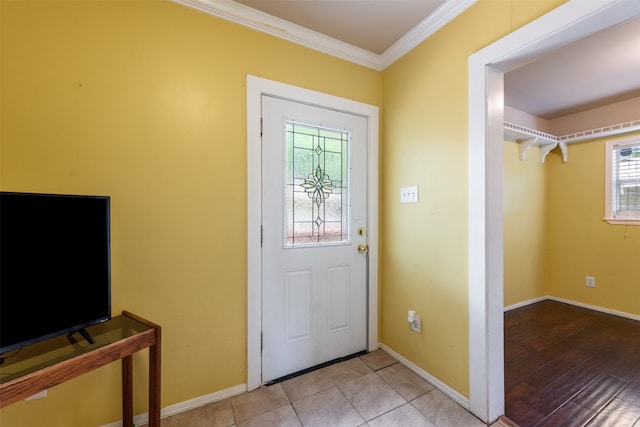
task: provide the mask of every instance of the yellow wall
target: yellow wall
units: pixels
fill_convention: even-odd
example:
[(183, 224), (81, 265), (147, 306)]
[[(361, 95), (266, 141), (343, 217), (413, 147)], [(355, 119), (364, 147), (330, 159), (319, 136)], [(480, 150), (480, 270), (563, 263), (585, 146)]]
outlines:
[[(125, 309), (163, 325), (162, 407), (246, 383), (246, 74), (251, 74), (380, 106), (381, 73), (292, 44), (167, 1), (33, 1), (25, 2), (1, 1), (1, 190), (102, 194), (112, 196), (112, 310), (115, 315)], [(2, 426), (80, 426), (103, 425), (120, 419), (120, 380), (118, 363), (49, 390), (47, 399), (13, 405), (0, 411)], [(146, 412), (146, 353), (135, 357), (136, 414)]]
[[(382, 105), (381, 172), (381, 341), (461, 394), (468, 396), (467, 187), (467, 56), (565, 2), (561, 0), (481, 0), (381, 74), (168, 2), (0, 1), (2, 49), (0, 185), (3, 190), (109, 194), (112, 198), (113, 311), (129, 310), (163, 325), (163, 407), (246, 383), (246, 186), (245, 77), (251, 74), (377, 105)], [(0, 412), (3, 426), (51, 426), (100, 425), (119, 420), (119, 368), (115, 364), (50, 390), (48, 399), (14, 405)], [(420, 203), (400, 205), (398, 190), (405, 185), (420, 185)], [(422, 315), (422, 334), (411, 333), (405, 318), (409, 308)], [(137, 391), (144, 391), (145, 356), (135, 358)], [(137, 395), (135, 413), (146, 412), (144, 392)], [(524, 288), (508, 298), (519, 299), (538, 292)], [(564, 171), (549, 166), (548, 182)], [(550, 214), (554, 234), (563, 220)], [(603, 270), (592, 272), (600, 283), (608, 278)], [(564, 282), (550, 273), (551, 283)], [(611, 248), (621, 245), (618, 233)], [(559, 203), (553, 193), (547, 200)]]
[(504, 149), (504, 305), (508, 306), (545, 296), (545, 283), (546, 261), (545, 257), (546, 227), (546, 164), (539, 163), (539, 150), (535, 147), (529, 149), (525, 156), (524, 160), (520, 160), (518, 146), (515, 142), (505, 142)]
[[(634, 315), (640, 315), (640, 226), (609, 225), (604, 220), (604, 203), (605, 145), (607, 140), (626, 138), (634, 134), (628, 134), (569, 145), (569, 163), (563, 163), (558, 149), (551, 151), (543, 165), (538, 162), (538, 150), (534, 148), (529, 150), (524, 161), (518, 161), (517, 144), (505, 142), (504, 163), (505, 234), (504, 277), (504, 306), (525, 302), (540, 297), (549, 296)], [(586, 275), (596, 277), (596, 288), (590, 288), (585, 286)]]
[[(381, 337), (384, 343), (461, 394), (468, 396), (468, 348), (467, 205), (467, 62), (470, 55), (519, 27), (560, 5), (564, 1), (510, 1), (480, 0), (453, 21), (395, 63), (383, 71), (381, 218), (382, 222), (381, 239), (382, 244)], [(419, 185), (420, 200), (418, 204), (399, 204), (399, 188), (408, 185)], [(406, 318), (408, 309), (414, 309), (422, 318), (422, 334), (411, 333)]]
[[(569, 163), (562, 163), (558, 155), (548, 156), (548, 201), (547, 264), (548, 268), (547, 293), (552, 296), (640, 316), (640, 226), (611, 225), (604, 221), (604, 201), (605, 145), (607, 138), (596, 141), (569, 145)], [(593, 276), (596, 280), (595, 288), (585, 287), (585, 276)]]

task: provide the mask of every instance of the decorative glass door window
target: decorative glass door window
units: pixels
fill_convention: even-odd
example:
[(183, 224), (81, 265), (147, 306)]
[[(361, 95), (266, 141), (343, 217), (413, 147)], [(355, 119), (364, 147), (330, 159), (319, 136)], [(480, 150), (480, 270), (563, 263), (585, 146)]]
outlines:
[(348, 131), (331, 129), (292, 122), (286, 122), (286, 132), (285, 227), (284, 246), (289, 247), (308, 244), (328, 244), (345, 243), (349, 241), (348, 224), (349, 207), (348, 202), (348, 179), (349, 161), (348, 157), (350, 136)]

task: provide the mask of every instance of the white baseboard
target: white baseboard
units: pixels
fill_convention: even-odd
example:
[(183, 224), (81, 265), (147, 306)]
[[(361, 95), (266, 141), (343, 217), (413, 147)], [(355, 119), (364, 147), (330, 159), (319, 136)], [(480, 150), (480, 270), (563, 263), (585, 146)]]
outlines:
[[(216, 392), (162, 408), (161, 413), (161, 418), (165, 418), (193, 409), (200, 407), (213, 402), (220, 401), (247, 391), (247, 387), (246, 384), (240, 384), (227, 389)], [(134, 416), (134, 425), (138, 426), (147, 424), (149, 419), (148, 413), (145, 413)], [(104, 427), (123, 427), (123, 420), (103, 426)]]
[(504, 307), (504, 312), (530, 305), (545, 300), (549, 299), (551, 297), (545, 296), (541, 296), (543, 297), (540, 297), (529, 300)]
[(470, 408), (469, 399), (454, 390), (430, 374), (411, 362), (389, 347), (381, 343), (380, 346), (383, 350), (391, 355), (401, 363), (406, 366), (412, 371), (430, 383), (440, 391), (467, 410)]
[(547, 299), (548, 299), (588, 309), (618, 316), (638, 321), (640, 321), (640, 315), (636, 315), (620, 311), (610, 309), (606, 308), (582, 303), (570, 300), (560, 298), (556, 297), (548, 296)]
[(640, 321), (640, 315), (636, 315), (624, 312), (587, 304), (552, 296), (544, 296), (508, 306), (503, 308), (505, 312), (539, 302), (545, 300), (550, 300), (559, 302), (600, 312), (634, 320)]

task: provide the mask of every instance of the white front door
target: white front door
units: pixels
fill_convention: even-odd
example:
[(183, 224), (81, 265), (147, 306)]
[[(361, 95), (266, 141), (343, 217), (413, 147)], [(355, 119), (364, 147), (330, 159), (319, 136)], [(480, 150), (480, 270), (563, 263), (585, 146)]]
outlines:
[(365, 117), (262, 95), (263, 132), (262, 144), (262, 381), (267, 382), (322, 363), (365, 350), (367, 346), (367, 139), (368, 121)]

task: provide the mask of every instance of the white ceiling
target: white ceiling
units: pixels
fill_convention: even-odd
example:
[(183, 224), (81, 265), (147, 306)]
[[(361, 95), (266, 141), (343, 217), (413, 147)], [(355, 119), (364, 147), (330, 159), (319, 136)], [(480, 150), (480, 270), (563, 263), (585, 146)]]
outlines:
[[(552, 119), (588, 110), (597, 107), (634, 98), (640, 97), (640, 19), (635, 19), (608, 29), (576, 42), (545, 56), (525, 66), (505, 74), (505, 104), (546, 119)], [(640, 111), (635, 115), (640, 117)]]
[[(174, 0), (273, 34), (350, 59), (348, 49), (353, 49), (353, 60), (380, 69), (387, 66), (471, 5), (476, 0), (227, 0)], [(620, 101), (640, 97), (640, 18), (609, 29), (560, 49), (520, 68), (505, 74), (505, 105), (547, 119), (551, 119)], [(336, 43), (336, 49), (323, 49), (315, 39), (318, 35)], [(248, 15), (243, 19), (237, 19), (239, 15), (255, 12), (260, 15)], [(223, 14), (213, 11), (223, 5), (226, 9)]]
[(443, 0), (255, 0), (234, 0), (237, 2), (271, 15), (380, 55), (446, 1)]

